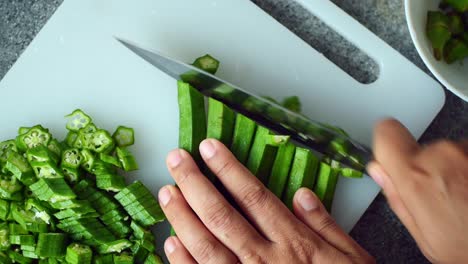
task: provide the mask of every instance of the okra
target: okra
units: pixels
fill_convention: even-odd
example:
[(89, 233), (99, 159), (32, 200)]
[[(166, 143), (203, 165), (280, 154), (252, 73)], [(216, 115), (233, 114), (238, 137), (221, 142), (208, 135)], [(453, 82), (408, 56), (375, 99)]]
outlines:
[(144, 263), (145, 264), (163, 264), (163, 262), (161, 258), (157, 255), (153, 253), (150, 253), (146, 259)]
[(238, 114), (236, 119), (235, 126), (233, 134), (232, 144), (230, 148), (235, 157), (243, 164), (246, 162), (251, 148), (252, 142), (253, 142), (257, 125), (254, 121), (241, 114)]
[(286, 143), (289, 139), (289, 137), (281, 136), (271, 135), (269, 130), (263, 126), (259, 126), (257, 130), (253, 144), (247, 162), (246, 167), (258, 178), (265, 184), (267, 184), (271, 171), (277, 152), (278, 146)]
[(231, 145), (232, 138), (235, 120), (235, 114), (232, 110), (222, 103), (212, 98), (208, 98), (208, 111), (207, 134), (207, 138), (213, 138), (219, 140), (227, 146)]
[(207, 54), (203, 56), (196, 59), (192, 65), (211, 74), (215, 74), (217, 71), (219, 67), (220, 62), (209, 54)]
[(138, 165), (133, 155), (128, 149), (121, 147), (117, 147), (116, 149), (117, 157), (120, 162), (122, 168), (126, 171), (131, 171), (136, 170), (138, 169)]
[(10, 202), (6, 200), (1, 200), (0, 198), (0, 220), (6, 221), (10, 210)]
[(63, 178), (42, 178), (37, 182), (30, 186), (31, 191), (37, 196), (37, 198), (43, 201), (47, 201), (52, 203), (60, 201), (63, 201), (76, 198), (76, 196), (68, 185)]
[(91, 118), (85, 113), (81, 110), (80, 109), (77, 109), (65, 117), (69, 120), (66, 125), (66, 128), (71, 131), (78, 131), (82, 128), (86, 127), (87, 125), (91, 123)]
[(283, 194), (283, 201), (289, 209), (293, 210), (293, 198), (297, 190), (303, 187), (306, 187), (310, 189), (313, 189), (315, 181), (319, 162), (318, 159), (310, 150), (298, 147), (297, 147), (295, 152), (294, 159), (291, 169), (289, 179), (285, 190)]
[(66, 234), (62, 233), (40, 233), (38, 236), (36, 249), (35, 253), (41, 257), (60, 257), (65, 256), (66, 250), (66, 246), (67, 238)]
[(36, 176), (35, 178), (33, 170), (27, 160), (27, 159), (18, 153), (14, 152), (12, 152), (9, 156), (6, 163), (5, 168), (9, 171), (20, 181), (27, 186), (31, 185), (32, 184), (36, 181)]
[(23, 134), (16, 137), (16, 145), (18, 149), (24, 152), (28, 149), (36, 147), (40, 145), (43, 145), (47, 147), (52, 137), (48, 130), (39, 125), (32, 127), (29, 131)]
[(180, 127), (179, 136), (179, 147), (185, 150), (191, 154), (199, 166), (203, 163), (198, 148), (200, 144), (206, 137), (207, 125), (205, 110), (204, 96), (187, 83), (178, 80), (178, 93), (179, 115), (179, 123)]
[(123, 126), (119, 126), (116, 130), (112, 136), (119, 147), (125, 147), (133, 145), (135, 140), (134, 137), (134, 129), (132, 128), (127, 127)]
[(90, 264), (92, 260), (93, 253), (90, 247), (86, 245), (76, 243), (72, 243), (68, 247), (67, 246), (65, 259), (67, 263), (72, 264)]
[(279, 198), (281, 199), (283, 192), (289, 177), (290, 168), (291, 168), (296, 148), (294, 144), (289, 142), (280, 146), (277, 153), (271, 172), (270, 178), (268, 184), (268, 189), (272, 192)]
[(326, 209), (330, 212), (331, 211), (332, 201), (333, 199), (327, 199), (327, 196), (331, 196), (333, 198), (334, 193), (336, 186), (340, 169), (332, 167), (332, 166), (322, 162), (321, 161), (318, 173), (317, 182), (314, 188), (314, 192), (324, 205)]
[(126, 239), (119, 239), (121, 240), (117, 240), (110, 242), (108, 242), (98, 246), (98, 251), (100, 254), (115, 253), (115, 252), (119, 253), (128, 248), (131, 247), (132, 243)]

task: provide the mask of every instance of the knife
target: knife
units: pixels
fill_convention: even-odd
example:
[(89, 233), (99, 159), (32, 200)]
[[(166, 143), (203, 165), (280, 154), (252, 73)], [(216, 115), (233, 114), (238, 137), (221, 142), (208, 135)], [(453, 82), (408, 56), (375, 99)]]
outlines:
[(253, 94), (248, 91), (195, 67), (168, 57), (159, 52), (143, 48), (133, 42), (119, 38), (115, 38), (130, 50), (160, 70), (177, 80), (181, 80), (188, 83), (204, 95), (222, 102), (237, 112), (246, 116), (275, 132), (282, 135), (288, 135), (299, 144), (321, 154), (325, 155), (349, 167), (359, 170), (363, 170), (372, 157), (371, 151), (367, 147), (352, 139), (341, 129), (312, 120), (302, 115), (287, 109), (269, 100)]

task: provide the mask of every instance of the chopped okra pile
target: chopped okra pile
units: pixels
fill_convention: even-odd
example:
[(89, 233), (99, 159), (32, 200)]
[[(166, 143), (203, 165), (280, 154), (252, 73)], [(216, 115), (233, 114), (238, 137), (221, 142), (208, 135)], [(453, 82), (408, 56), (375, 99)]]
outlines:
[[(288, 135), (278, 135), (247, 117), (234, 111), (222, 103), (212, 98), (207, 99), (208, 111), (205, 111), (205, 97), (187, 82), (178, 81), (178, 97), (180, 118), (179, 147), (188, 151), (208, 177), (214, 181), (214, 177), (202, 160), (199, 153), (198, 146), (206, 138), (215, 138), (224, 143), (233, 153), (238, 160), (243, 164), (292, 210), (293, 195), (300, 187), (307, 187), (313, 190), (322, 201), (328, 210), (331, 210), (332, 204), (337, 183), (340, 175), (352, 178), (361, 178), (363, 175), (361, 171), (341, 167), (339, 162), (327, 157), (319, 157), (313, 151), (296, 145)], [(195, 60), (192, 65), (214, 75), (220, 65), (219, 61), (209, 55), (206, 55)], [(301, 104), (297, 96), (291, 96), (279, 102), (269, 97), (264, 97), (292, 111), (301, 112)], [(332, 142), (334, 152), (340, 152), (344, 156), (348, 155), (346, 145), (337, 140)], [(337, 132), (347, 134), (341, 129), (328, 125), (326, 125)], [(189, 77), (196, 80), (192, 73)]]
[(427, 20), (426, 33), (432, 45), (434, 51), (434, 55), (437, 60), (441, 60), (442, 59), (449, 64), (462, 60), (468, 57), (468, 0), (443, 0), (440, 5), (440, 10), (436, 11), (429, 11)]
[(64, 141), (60, 141), (53, 137), (49, 130), (39, 125), (31, 127), (20, 127), (17, 138), (0, 142), (0, 263), (68, 263), (72, 264), (141, 263), (149, 264), (162, 263), (161, 259), (155, 252), (155, 239), (149, 228), (165, 219), (157, 200), (139, 180), (127, 185), (124, 177), (121, 172), (137, 170), (138, 166), (134, 157), (128, 148), (134, 143), (134, 130), (120, 125), (112, 135), (107, 131), (96, 126), (88, 115), (79, 109), (68, 115), (68, 133)]

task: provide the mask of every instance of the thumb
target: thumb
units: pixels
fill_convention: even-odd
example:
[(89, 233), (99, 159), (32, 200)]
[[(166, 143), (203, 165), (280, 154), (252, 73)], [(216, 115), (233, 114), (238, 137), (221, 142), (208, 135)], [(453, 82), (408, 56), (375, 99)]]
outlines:
[(368, 260), (363, 263), (373, 263), (371, 256), (363, 249), (346, 233), (341, 229), (327, 211), (316, 195), (310, 190), (306, 188), (301, 188), (296, 193), (293, 201), (294, 213), (300, 220), (315, 232), (324, 240), (346, 255), (363, 260)]

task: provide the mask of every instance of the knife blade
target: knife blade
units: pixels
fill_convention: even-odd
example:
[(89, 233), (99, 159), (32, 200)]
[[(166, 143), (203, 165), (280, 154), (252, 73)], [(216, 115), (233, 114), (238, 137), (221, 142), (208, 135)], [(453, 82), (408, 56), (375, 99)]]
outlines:
[(117, 40), (134, 53), (146, 61), (175, 79), (190, 83), (193, 87), (206, 96), (211, 97), (222, 102), (237, 112), (246, 116), (275, 132), (284, 135), (290, 135), (296, 142), (317, 152), (324, 154), (337, 161), (352, 168), (363, 170), (372, 157), (371, 151), (367, 147), (352, 139), (342, 129), (312, 120), (300, 114), (291, 111), (265, 98), (253, 94), (248, 91), (188, 64), (173, 59), (153, 50), (144, 48), (130, 41), (115, 37)]

